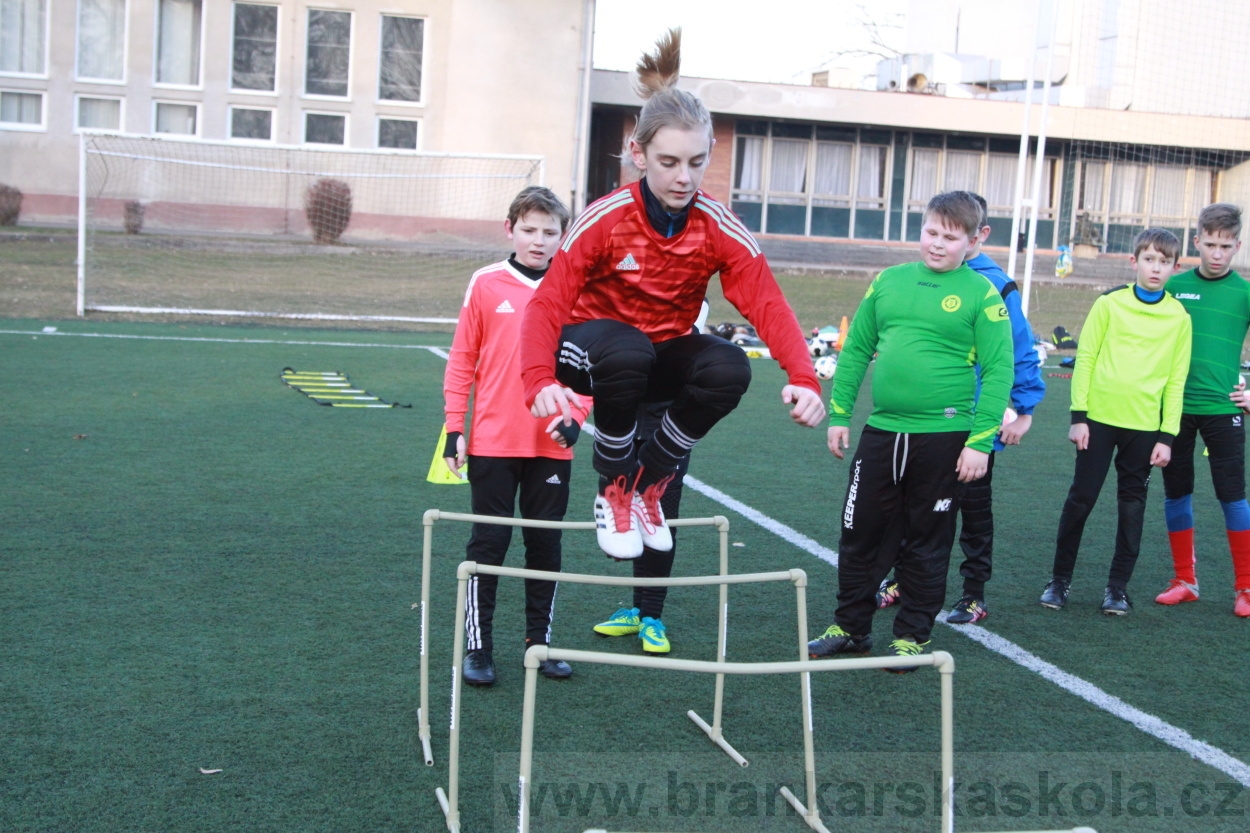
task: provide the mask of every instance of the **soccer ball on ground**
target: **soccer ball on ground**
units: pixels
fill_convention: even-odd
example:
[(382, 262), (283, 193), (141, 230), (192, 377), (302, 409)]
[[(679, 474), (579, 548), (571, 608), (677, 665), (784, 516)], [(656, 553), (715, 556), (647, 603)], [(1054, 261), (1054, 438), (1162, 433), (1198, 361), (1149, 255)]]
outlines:
[(828, 380), (834, 377), (836, 370), (837, 362), (835, 356), (831, 355), (823, 355), (816, 359), (814, 363), (814, 368), (818, 377), (823, 380)]

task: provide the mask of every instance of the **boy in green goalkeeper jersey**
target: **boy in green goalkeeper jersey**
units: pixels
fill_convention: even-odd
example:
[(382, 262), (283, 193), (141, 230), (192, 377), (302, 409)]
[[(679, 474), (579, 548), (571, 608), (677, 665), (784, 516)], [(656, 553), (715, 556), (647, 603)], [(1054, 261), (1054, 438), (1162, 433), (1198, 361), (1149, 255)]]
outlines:
[(1191, 319), (1179, 302), (1163, 290), (1173, 273), (1181, 242), (1168, 230), (1153, 228), (1141, 232), (1134, 241), (1134, 254), (1130, 261), (1136, 273), (1136, 283), (1112, 289), (1097, 298), (1081, 331), (1072, 385), (1070, 440), (1077, 448), (1074, 476), (1060, 517), (1051, 579), (1038, 602), (1053, 610), (1065, 607), (1085, 524), (1098, 498), (1113, 458), (1117, 473), (1118, 523), (1114, 550), (1101, 609), (1107, 615), (1125, 615), (1131, 606), (1126, 590), (1139, 553), (1150, 468), (1168, 466), (1172, 442), (1179, 430), (1185, 381), (1190, 365)]
[[(933, 197), (925, 212), (920, 242), (922, 262), (890, 267), (877, 275), (856, 313), (840, 358), (831, 400), (828, 448), (840, 460), (849, 446), (851, 414), (868, 365), (876, 353), (872, 384), (873, 409), (852, 460), (839, 546), (839, 589), (835, 623), (808, 646), (812, 658), (869, 652), (877, 586), (896, 558), (895, 548), (881, 545), (892, 524), (901, 529), (904, 543), (895, 567), (902, 594), (889, 653), (906, 658), (923, 652), (943, 602), (962, 485), (983, 477), (1013, 384), (1012, 338), (1007, 309), (993, 283), (964, 264), (964, 256), (979, 234), (981, 207), (970, 194), (958, 190)], [(983, 371), (980, 399), (976, 393), (978, 363)], [(898, 672), (914, 670), (911, 666), (889, 669)]]
[(1165, 287), (1190, 314), (1193, 329), (1191, 363), (1185, 386), (1180, 428), (1173, 445), (1171, 463), (1163, 470), (1165, 517), (1175, 574), (1169, 585), (1154, 601), (1168, 606), (1198, 600), (1193, 509), (1195, 438), (1200, 433), (1208, 451), (1214, 491), (1222, 509), (1234, 568), (1234, 614), (1250, 618), (1250, 511), (1245, 492), (1245, 430), (1238, 376), (1242, 348), (1250, 321), (1250, 284), (1230, 268), (1240, 246), (1241, 210), (1230, 203), (1216, 203), (1200, 211), (1194, 243), (1200, 255), (1200, 266), (1172, 277)]

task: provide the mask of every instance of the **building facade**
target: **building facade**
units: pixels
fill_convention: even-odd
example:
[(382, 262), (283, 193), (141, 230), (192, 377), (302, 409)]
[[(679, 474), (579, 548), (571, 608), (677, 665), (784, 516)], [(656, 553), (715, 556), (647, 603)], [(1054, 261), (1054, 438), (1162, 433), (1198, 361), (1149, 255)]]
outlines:
[(593, 4), (580, 0), (527, 0), (526, 4), (485, 0), (365, 0), (234, 2), (228, 0), (0, 0), (0, 180), (25, 192), (24, 217), (64, 219), (77, 193), (77, 133), (84, 128), (217, 141), (392, 151), (543, 155), (545, 183), (566, 199), (577, 198), (585, 44)]

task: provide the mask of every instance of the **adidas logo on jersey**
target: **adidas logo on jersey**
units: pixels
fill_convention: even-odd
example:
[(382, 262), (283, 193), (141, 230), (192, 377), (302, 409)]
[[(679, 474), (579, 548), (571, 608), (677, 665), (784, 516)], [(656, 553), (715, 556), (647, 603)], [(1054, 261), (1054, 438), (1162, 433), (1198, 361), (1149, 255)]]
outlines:
[(495, 311), (498, 313), (513, 313), (516, 311), (506, 298), (501, 304), (497, 306)]
[(641, 268), (634, 258), (631, 252), (626, 255), (616, 266), (616, 269), (620, 271), (639, 271)]
[(561, 480), (557, 474), (553, 474), (551, 477), (547, 478), (545, 482), (554, 485), (561, 485)]

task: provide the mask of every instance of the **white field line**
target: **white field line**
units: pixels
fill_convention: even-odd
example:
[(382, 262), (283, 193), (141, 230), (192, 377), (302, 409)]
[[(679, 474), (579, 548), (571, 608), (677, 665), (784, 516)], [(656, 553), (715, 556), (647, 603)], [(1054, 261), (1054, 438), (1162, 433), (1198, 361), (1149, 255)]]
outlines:
[[(1142, 731), (1218, 770), (1245, 786), (1250, 786), (1250, 766), (1212, 745), (1197, 739), (1184, 730), (1137, 708), (1092, 684), (1032, 654), (1014, 643), (979, 626), (971, 625), (956, 626), (948, 625), (951, 629), (1025, 668), (1096, 707), (1127, 722)], [(804, 551), (835, 567), (838, 563), (838, 554), (801, 533), (687, 474), (683, 483), (714, 501), (737, 513)], [(945, 610), (937, 620), (945, 624)]]
[(50, 337), (73, 337), (140, 340), (223, 343), (232, 344), (287, 344), (301, 346), (354, 347), (363, 348), (406, 349), (428, 350), (445, 359), (447, 355), (442, 347), (423, 345), (340, 342), (275, 339), (240, 339), (200, 337), (154, 336), (103, 333), (55, 332), (0, 330), (0, 335), (22, 335)]
[[(976, 625), (947, 626), (994, 652), (1029, 670), (1100, 709), (1129, 723), (1140, 730), (1222, 772), (1243, 785), (1250, 787), (1250, 765), (1201, 740), (1155, 716), (1141, 710), (1040, 658), (1008, 640)], [(693, 489), (832, 566), (837, 567), (838, 554), (801, 533), (687, 474), (683, 481)], [(0, 335), (61, 336), (249, 344), (283, 344), (343, 347), (369, 347), (389, 349), (424, 349), (444, 359), (448, 356), (444, 348), (433, 346), (335, 342), (124, 335), (120, 334), (82, 333), (0, 330)], [(586, 425), (586, 430), (593, 437), (593, 425)], [(945, 613), (938, 619), (945, 624)]]
[(758, 525), (836, 568), (838, 564), (838, 553), (824, 546), (816, 541), (746, 505), (715, 488), (688, 474), (684, 477), (684, 484), (714, 501), (742, 515)]

